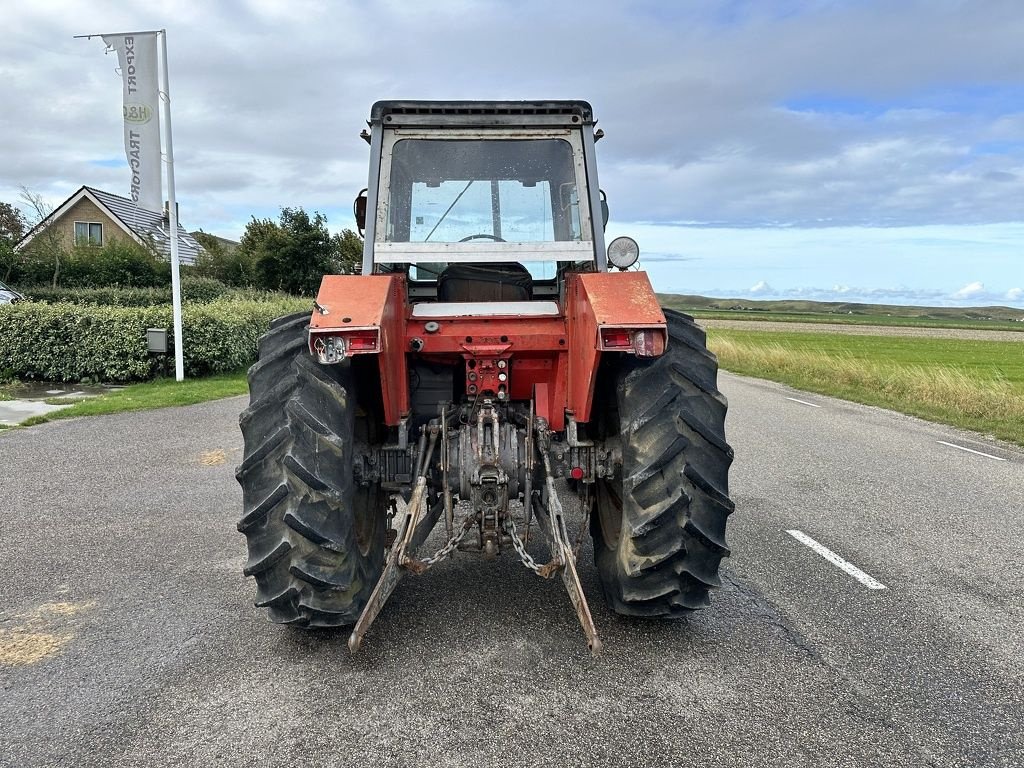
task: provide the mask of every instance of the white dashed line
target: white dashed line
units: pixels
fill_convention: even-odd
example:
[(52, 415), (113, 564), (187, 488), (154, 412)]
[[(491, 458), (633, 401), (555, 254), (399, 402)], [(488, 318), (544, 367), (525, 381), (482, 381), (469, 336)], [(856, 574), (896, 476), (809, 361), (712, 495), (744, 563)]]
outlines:
[(991, 459), (999, 461), (1006, 461), (1006, 459), (959, 445), (939, 440), (936, 440), (937, 443), (985, 457)]
[(817, 408), (821, 408), (822, 406), (809, 402), (795, 398), (791, 397), (786, 397), (786, 399), (795, 402), (812, 407)]
[(879, 590), (886, 589), (887, 587), (821, 544), (799, 530), (787, 530), (786, 532), (833, 564), (859, 581), (869, 589)]

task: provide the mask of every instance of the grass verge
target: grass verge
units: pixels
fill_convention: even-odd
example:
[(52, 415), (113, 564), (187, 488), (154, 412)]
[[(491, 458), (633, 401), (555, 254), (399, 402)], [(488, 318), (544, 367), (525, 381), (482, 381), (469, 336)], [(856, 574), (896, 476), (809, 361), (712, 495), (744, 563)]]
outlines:
[[(177, 382), (172, 379), (167, 379), (131, 385), (109, 393), (79, 400), (69, 407), (43, 415), (31, 417), (18, 426), (31, 426), (55, 420), (75, 417), (101, 415), (166, 407), (188, 405), (247, 393), (246, 371), (239, 372)], [(57, 399), (56, 403), (67, 403), (66, 399)]]
[(929, 420), (972, 430), (1024, 445), (1024, 343), (881, 337), (854, 337), (825, 334), (797, 334), (711, 330), (708, 335), (710, 348), (718, 355), (722, 367), (736, 373), (774, 380), (805, 390), (896, 410)]

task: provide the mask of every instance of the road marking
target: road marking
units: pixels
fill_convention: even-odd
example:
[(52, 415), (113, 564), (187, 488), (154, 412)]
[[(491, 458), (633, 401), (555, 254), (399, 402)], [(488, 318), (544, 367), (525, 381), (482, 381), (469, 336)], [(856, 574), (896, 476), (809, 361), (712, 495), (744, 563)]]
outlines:
[(802, 404), (812, 407), (820, 408), (823, 406), (809, 402), (795, 398), (791, 397), (786, 397), (786, 399)]
[(1007, 459), (986, 453), (962, 446), (944, 441), (936, 440), (937, 443), (985, 457), (999, 461), (1006, 461)]
[(786, 530), (786, 532), (839, 568), (855, 578), (869, 589), (881, 590), (887, 587), (821, 544), (799, 530)]

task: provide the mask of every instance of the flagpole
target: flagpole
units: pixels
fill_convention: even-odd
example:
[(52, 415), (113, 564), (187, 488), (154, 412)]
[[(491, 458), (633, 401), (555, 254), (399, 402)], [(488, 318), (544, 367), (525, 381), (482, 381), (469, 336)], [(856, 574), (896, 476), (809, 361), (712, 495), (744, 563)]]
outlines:
[(172, 286), (172, 310), (173, 316), (176, 381), (180, 382), (184, 379), (180, 268), (178, 250), (178, 222), (175, 189), (168, 65), (166, 29), (158, 31), (161, 41), (162, 65), (159, 70), (162, 80), (163, 123), (165, 134), (165, 160), (167, 172), (167, 184), (170, 234), (170, 251)]

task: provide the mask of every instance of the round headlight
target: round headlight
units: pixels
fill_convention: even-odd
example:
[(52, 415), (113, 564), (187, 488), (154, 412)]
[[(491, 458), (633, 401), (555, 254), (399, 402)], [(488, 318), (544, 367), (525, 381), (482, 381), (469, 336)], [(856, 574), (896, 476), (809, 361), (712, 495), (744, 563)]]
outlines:
[(618, 237), (609, 243), (607, 251), (608, 261), (614, 266), (621, 269), (625, 269), (635, 264), (639, 257), (639, 246), (631, 237)]

